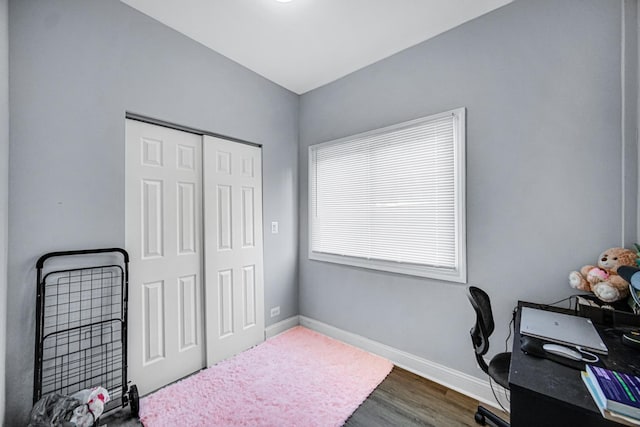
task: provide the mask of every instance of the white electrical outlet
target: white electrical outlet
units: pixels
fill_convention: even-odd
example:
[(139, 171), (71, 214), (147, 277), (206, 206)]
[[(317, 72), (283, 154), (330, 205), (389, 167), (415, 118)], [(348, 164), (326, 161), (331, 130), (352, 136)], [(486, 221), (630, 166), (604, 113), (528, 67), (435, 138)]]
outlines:
[(273, 221), (271, 224), (271, 230), (272, 234), (278, 234), (279, 230), (278, 225), (279, 225), (277, 221)]
[(275, 317), (279, 315), (280, 313), (280, 306), (276, 306), (276, 307), (271, 308), (270, 313), (270, 317)]

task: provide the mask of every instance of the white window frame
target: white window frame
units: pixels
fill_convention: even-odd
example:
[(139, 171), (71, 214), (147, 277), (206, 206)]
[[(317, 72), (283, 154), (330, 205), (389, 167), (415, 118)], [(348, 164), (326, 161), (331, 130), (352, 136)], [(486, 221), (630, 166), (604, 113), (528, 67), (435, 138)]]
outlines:
[[(465, 154), (466, 138), (466, 108), (458, 108), (452, 110), (362, 133), (334, 140), (308, 146), (308, 256), (310, 260), (328, 262), (364, 268), (461, 283), (467, 283), (466, 248), (466, 162)], [(389, 133), (412, 126), (416, 126), (451, 115), (454, 115), (454, 197), (456, 206), (455, 217), (456, 268), (452, 269), (422, 265), (403, 263), (374, 259), (370, 259), (318, 252), (312, 250), (313, 213), (312, 206), (312, 178), (315, 173), (315, 166), (313, 160), (314, 150), (319, 147), (349, 142), (354, 139)]]

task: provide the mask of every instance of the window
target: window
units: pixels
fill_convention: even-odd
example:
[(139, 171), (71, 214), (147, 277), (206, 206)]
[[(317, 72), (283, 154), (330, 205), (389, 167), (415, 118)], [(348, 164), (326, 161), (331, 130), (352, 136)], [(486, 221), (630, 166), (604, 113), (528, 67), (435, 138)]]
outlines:
[(310, 236), (309, 259), (466, 283), (465, 214), (465, 109), (455, 110), (320, 144), (309, 146), (309, 212)]

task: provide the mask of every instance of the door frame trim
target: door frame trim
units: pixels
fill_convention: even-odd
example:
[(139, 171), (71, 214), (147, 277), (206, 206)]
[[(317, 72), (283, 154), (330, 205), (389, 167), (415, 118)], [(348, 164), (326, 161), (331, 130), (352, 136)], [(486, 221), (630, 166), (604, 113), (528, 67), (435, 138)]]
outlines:
[(173, 129), (199, 135), (206, 135), (248, 145), (262, 148), (262, 144), (257, 143), (233, 137), (212, 132), (196, 128), (180, 125), (173, 122), (163, 120), (128, 111), (125, 111), (125, 118)]

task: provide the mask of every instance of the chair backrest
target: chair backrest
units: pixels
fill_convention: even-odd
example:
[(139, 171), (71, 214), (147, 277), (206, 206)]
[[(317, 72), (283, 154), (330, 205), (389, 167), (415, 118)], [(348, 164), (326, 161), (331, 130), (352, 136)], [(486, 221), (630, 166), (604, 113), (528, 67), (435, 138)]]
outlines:
[(489, 295), (481, 289), (473, 286), (468, 286), (468, 297), (470, 302), (476, 313), (476, 323), (470, 331), (470, 333), (477, 360), (481, 368), (488, 374), (488, 367), (482, 356), (486, 354), (489, 348), (489, 338), (494, 330), (494, 323)]

